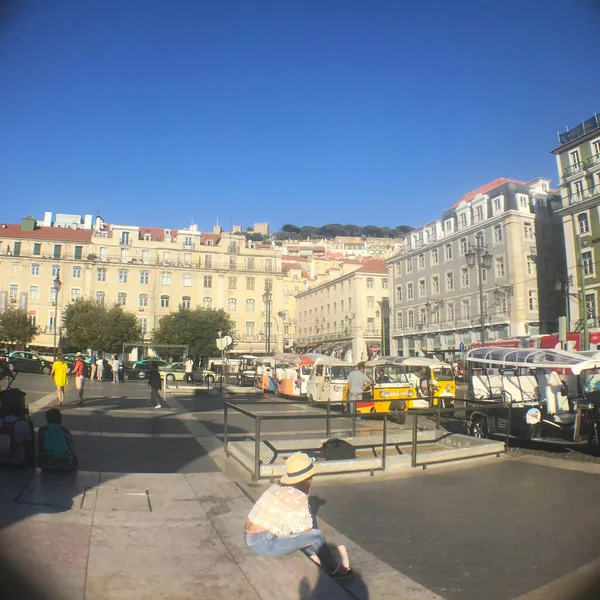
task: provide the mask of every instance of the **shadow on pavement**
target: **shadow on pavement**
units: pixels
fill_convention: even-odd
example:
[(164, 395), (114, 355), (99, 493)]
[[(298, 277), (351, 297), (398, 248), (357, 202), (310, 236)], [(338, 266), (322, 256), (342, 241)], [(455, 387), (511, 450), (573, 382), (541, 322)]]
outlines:
[[(313, 588), (306, 577), (301, 580), (298, 592), (298, 596), (300, 600), (331, 600), (331, 578), (320, 568), (319, 578)], [(355, 572), (352, 578), (343, 582), (339, 581), (340, 586), (348, 593), (347, 597), (355, 598), (357, 600), (369, 600), (369, 594), (367, 586), (360, 574)]]

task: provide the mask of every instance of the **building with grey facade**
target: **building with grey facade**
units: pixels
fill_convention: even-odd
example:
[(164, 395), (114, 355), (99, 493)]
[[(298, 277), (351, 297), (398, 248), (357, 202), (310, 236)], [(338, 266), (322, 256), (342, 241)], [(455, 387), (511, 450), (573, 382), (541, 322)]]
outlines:
[[(481, 343), (482, 327), (480, 306), (483, 306), (483, 327), (487, 341), (555, 332), (562, 302), (555, 285), (557, 274), (564, 272), (564, 248), (561, 221), (553, 214), (553, 203), (558, 197), (558, 193), (550, 189), (550, 180), (538, 178), (527, 183), (503, 178), (499, 178), (467, 194), (437, 220), (413, 231), (405, 238), (400, 251), (386, 262), (390, 272), (390, 320), (392, 351), (401, 356), (419, 355), (425, 352), (456, 352), (462, 343), (466, 348)], [(474, 268), (470, 267), (466, 259), (476, 257)]]

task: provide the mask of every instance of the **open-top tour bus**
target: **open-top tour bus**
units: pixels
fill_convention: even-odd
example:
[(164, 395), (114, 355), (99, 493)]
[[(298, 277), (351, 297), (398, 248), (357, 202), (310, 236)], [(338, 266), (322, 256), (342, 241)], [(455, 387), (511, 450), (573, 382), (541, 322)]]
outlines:
[(587, 440), (593, 453), (600, 452), (597, 407), (600, 407), (600, 360), (561, 350), (515, 348), (482, 347), (471, 350), (466, 354), (467, 374), (470, 399), (478, 401), (484, 405), (486, 401), (507, 403), (505, 407), (487, 412), (472, 409), (469, 429), (471, 434), (477, 437), (506, 435), (508, 424), (508, 402), (512, 405), (511, 425), (509, 435), (519, 439), (559, 443), (579, 443)]
[(348, 388), (347, 377), (354, 367), (339, 359), (329, 356), (317, 354), (310, 354), (311, 358), (314, 360), (307, 383), (307, 394), (309, 402), (322, 402), (341, 403), (346, 401), (348, 396)]
[(309, 355), (288, 353), (283, 353), (275, 355), (275, 367), (276, 387), (279, 394), (292, 397), (307, 396), (307, 384), (311, 369), (314, 362), (313, 355)]

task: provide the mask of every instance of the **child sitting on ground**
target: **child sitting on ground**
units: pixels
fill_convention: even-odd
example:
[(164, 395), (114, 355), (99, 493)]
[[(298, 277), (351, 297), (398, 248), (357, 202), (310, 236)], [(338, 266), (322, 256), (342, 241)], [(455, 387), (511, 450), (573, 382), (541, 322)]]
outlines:
[(76, 469), (78, 465), (78, 461), (74, 451), (74, 447), (72, 435), (68, 429), (62, 425), (62, 415), (59, 409), (53, 408), (46, 411), (46, 417), (47, 425), (39, 429), (38, 436), (38, 465), (44, 471), (71, 471)]

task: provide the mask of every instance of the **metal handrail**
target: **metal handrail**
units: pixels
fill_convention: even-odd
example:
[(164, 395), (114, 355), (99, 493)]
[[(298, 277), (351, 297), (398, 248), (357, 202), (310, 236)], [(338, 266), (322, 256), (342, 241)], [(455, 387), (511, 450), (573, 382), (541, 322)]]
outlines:
[[(272, 421), (276, 420), (287, 421), (303, 419), (326, 419), (326, 437), (329, 438), (331, 433), (330, 419), (352, 418), (353, 437), (355, 435), (356, 417), (371, 419), (383, 417), (381, 468), (377, 469), (370, 468), (366, 470), (373, 472), (377, 470), (385, 471), (387, 460), (387, 438), (388, 416), (398, 416), (398, 411), (393, 411), (369, 413), (332, 413), (330, 408), (331, 402), (327, 402), (327, 412), (323, 414), (311, 414), (303, 413), (287, 414), (275, 413), (271, 414), (257, 413), (243, 408), (239, 405), (251, 404), (256, 405), (256, 400), (242, 400), (234, 402), (226, 402), (224, 406), (224, 452), (227, 457), (232, 456), (229, 452), (229, 440), (228, 431), (229, 409), (254, 419), (254, 465), (252, 470), (242, 463), (243, 467), (250, 471), (253, 482), (261, 479), (261, 462), (260, 457), (261, 435), (261, 425), (263, 421)], [(411, 409), (407, 412), (411, 413), (413, 418), (411, 444), (412, 449), (411, 458), (411, 467), (415, 469), (418, 465), (417, 459), (418, 431), (417, 425), (418, 416), (436, 416), (436, 428), (439, 429), (442, 414), (450, 413), (458, 419), (455, 414), (457, 410), (462, 410), (456, 407), (442, 408), (439, 401), (437, 408)], [(469, 409), (468, 404), (477, 404), (477, 410), (487, 413), (492, 410), (508, 407), (507, 431), (505, 438), (505, 451), (508, 449), (512, 416), (512, 402), (492, 402), (474, 399), (466, 399), (464, 410), (466, 415), (459, 420), (469, 421), (466, 414)], [(304, 403), (292, 403), (285, 401), (260, 401), (259, 406), (272, 405), (280, 405), (291, 406)], [(386, 399), (376, 399), (369, 402), (390, 402)], [(424, 464), (423, 469), (428, 465)]]

